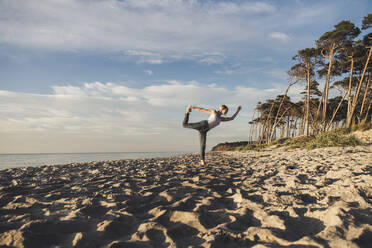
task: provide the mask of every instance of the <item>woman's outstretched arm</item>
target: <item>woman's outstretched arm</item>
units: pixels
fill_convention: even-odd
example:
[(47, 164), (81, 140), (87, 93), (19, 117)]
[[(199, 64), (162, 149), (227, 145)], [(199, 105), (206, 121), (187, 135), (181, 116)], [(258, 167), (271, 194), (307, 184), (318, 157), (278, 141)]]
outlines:
[(202, 112), (209, 113), (210, 114), (214, 112), (216, 110), (211, 109), (207, 109), (199, 107), (193, 106), (191, 106), (191, 108)]
[(241, 109), (241, 106), (239, 105), (236, 112), (230, 117), (220, 117), (221, 121), (230, 121), (235, 119), (235, 118), (238, 114)]

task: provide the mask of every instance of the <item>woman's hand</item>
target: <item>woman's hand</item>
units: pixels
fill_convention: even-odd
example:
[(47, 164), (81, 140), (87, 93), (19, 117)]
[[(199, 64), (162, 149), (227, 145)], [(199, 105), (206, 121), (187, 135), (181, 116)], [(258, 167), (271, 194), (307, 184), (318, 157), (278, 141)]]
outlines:
[(242, 107), (240, 106), (242, 105), (239, 105), (236, 112), (230, 117), (220, 117), (221, 121), (230, 121), (235, 119), (235, 118), (238, 114)]

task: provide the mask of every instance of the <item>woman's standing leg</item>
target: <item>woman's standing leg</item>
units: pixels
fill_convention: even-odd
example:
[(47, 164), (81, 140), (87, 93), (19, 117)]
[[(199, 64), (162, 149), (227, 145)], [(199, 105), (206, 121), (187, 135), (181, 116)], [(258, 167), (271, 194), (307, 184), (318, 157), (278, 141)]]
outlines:
[(201, 130), (199, 131), (200, 147), (200, 152), (201, 160), (204, 165), (205, 162), (205, 157), (206, 141), (207, 131), (205, 130)]

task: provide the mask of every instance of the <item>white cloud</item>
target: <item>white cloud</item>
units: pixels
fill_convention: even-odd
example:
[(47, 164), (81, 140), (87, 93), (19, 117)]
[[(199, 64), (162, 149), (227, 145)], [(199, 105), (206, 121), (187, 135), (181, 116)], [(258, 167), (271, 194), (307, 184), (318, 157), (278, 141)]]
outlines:
[[(36, 1), (22, 0), (2, 0), (0, 4), (0, 13), (2, 17), (0, 21), (0, 44), (5, 45), (9, 44), (21, 47), (73, 51), (80, 50), (112, 52), (121, 54), (140, 63), (160, 64), (171, 60), (183, 58), (192, 59), (209, 64), (218, 63), (224, 58), (210, 56), (199, 58), (199, 54), (219, 54), (227, 57), (232, 54), (239, 55), (255, 45), (265, 46), (270, 49), (279, 45), (274, 40), (290, 41), (289, 35), (274, 31), (283, 26), (293, 28), (316, 21), (318, 16), (323, 17), (329, 9), (328, 5), (323, 5), (315, 11), (303, 5), (293, 5), (292, 9), (286, 8), (280, 9), (275, 5), (258, 1), (254, 2), (209, 1), (191, 0), (131, 0), (119, 1), (115, 0), (97, 1), (72, 0), (60, 1), (40, 0)], [(274, 41), (265, 39), (267, 32)]]
[(151, 70), (146, 70), (145, 73), (150, 76), (153, 75), (153, 71)]
[[(223, 130), (227, 130), (231, 137), (244, 139), (248, 132), (248, 127), (246, 123), (250, 120), (253, 109), (257, 102), (281, 93), (283, 88), (260, 89), (240, 86), (230, 89), (216, 84), (202, 85), (195, 81), (186, 82), (170, 81), (165, 83), (139, 88), (128, 87), (122, 84), (94, 82), (86, 83), (80, 86), (53, 86), (53, 94), (35, 94), (4, 91), (0, 91), (0, 134), (12, 137), (29, 137), (31, 148), (34, 141), (42, 137), (59, 137), (51, 141), (50, 151), (55, 151), (61, 136), (65, 140), (69, 137), (77, 142), (85, 142), (87, 136), (94, 140), (97, 147), (105, 145), (105, 150), (116, 150), (112, 146), (120, 140), (122, 144), (131, 147), (132, 151), (140, 151), (153, 150), (152, 140), (159, 140), (158, 148), (165, 147), (174, 139), (184, 139), (183, 135), (190, 134), (180, 126), (186, 106), (190, 104), (210, 108), (215, 108), (224, 103), (232, 109), (229, 114), (233, 114), (236, 106), (242, 104), (244, 110), (234, 124), (237, 129), (226, 125)], [(190, 121), (196, 121), (208, 117), (194, 110)], [(197, 139), (190, 138), (185, 144), (173, 143), (181, 150), (188, 146), (192, 141), (197, 143)], [(11, 152), (6, 144), (7, 140), (1, 140), (0, 145), (0, 152)], [(226, 140), (221, 136), (213, 136), (209, 145)], [(22, 147), (26, 146), (26, 140), (24, 144), (20, 143), (16, 145)]]
[(271, 38), (279, 40), (285, 42), (290, 40), (290, 38), (287, 34), (279, 32), (273, 32), (268, 35), (271, 37)]
[[(14, 1), (5, 0), (0, 3), (3, 17), (0, 24), (1, 37), (0, 42), (35, 47), (43, 47), (55, 49), (94, 49), (124, 50), (128, 53), (138, 50), (144, 50), (151, 54), (159, 52), (173, 52), (190, 48), (194, 51), (201, 51), (209, 47), (212, 49), (210, 39), (220, 39), (224, 38), (227, 42), (242, 39), (244, 35), (235, 36), (239, 31), (243, 31), (244, 27), (227, 15), (232, 12), (243, 11), (265, 12), (272, 9), (269, 4), (252, 3), (248, 4), (203, 2), (199, 1), (150, 1), (146, 0), (126, 1), (109, 0), (105, 1), (81, 1), (77, 0), (61, 1), (51, 1), (47, 0), (33, 1), (22, 0)], [(230, 38), (224, 36), (228, 34)]]
[(161, 64), (165, 62), (165, 58), (167, 57), (168, 59), (172, 56), (168, 56), (164, 54), (162, 55), (159, 53), (157, 53), (149, 51), (137, 49), (138, 50), (129, 50), (124, 52), (124, 56), (123, 56), (118, 59), (125, 60), (130, 60), (134, 59), (138, 63), (159, 64)]
[(265, 3), (258, 2), (244, 3), (239, 4), (232, 2), (218, 2), (220, 3), (216, 3), (211, 9), (211, 13), (212, 12), (216, 14), (227, 15), (235, 14), (234, 15), (238, 14), (255, 13), (263, 13), (267, 12), (269, 13), (275, 11), (275, 7), (272, 5)]
[(68, 85), (69, 86), (54, 86), (53, 89), (55, 91), (56, 95), (60, 95), (75, 96), (83, 96), (87, 95), (85, 93), (80, 87)]
[(224, 60), (222, 56), (214, 55), (209, 55), (211, 56), (206, 56), (204, 57), (199, 60), (201, 63), (210, 65), (213, 64), (219, 64), (223, 62), (223, 60)]
[(277, 78), (275, 79), (288, 80), (289, 78), (289, 77), (286, 71), (281, 69), (272, 69), (267, 72), (266, 73), (270, 75), (272, 77)]
[(242, 74), (246, 74), (250, 73), (248, 71), (238, 70), (224, 69), (226, 70), (218, 70), (213, 73), (220, 74), (233, 75)]
[(264, 56), (266, 57), (259, 58), (258, 61), (263, 62), (272, 62), (275, 60), (273, 58), (269, 56)]
[(148, 60), (139, 61), (142, 63), (156, 64), (160, 64), (164, 63), (163, 59), (146, 59)]
[(134, 56), (159, 56), (159, 54), (148, 51), (142, 50), (129, 50), (125, 51), (126, 56), (127, 55)]

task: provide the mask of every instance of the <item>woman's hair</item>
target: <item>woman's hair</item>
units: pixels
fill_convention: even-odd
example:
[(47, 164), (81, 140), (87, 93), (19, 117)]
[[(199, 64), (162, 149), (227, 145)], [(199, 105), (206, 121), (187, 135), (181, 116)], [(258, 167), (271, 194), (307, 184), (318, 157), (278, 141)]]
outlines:
[(222, 108), (227, 110), (228, 112), (228, 107), (225, 105), (221, 105)]

